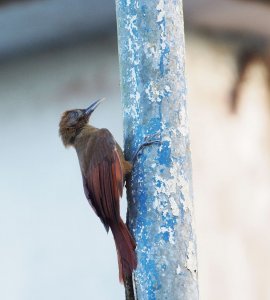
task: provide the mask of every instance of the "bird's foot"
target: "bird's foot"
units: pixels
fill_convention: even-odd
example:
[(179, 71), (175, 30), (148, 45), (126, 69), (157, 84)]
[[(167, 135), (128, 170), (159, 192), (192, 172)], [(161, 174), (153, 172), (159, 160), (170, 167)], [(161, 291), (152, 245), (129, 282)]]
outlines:
[(141, 151), (146, 147), (153, 144), (161, 144), (161, 137), (160, 133), (155, 133), (157, 134), (149, 135), (145, 136), (144, 141), (138, 148), (135, 153), (132, 159), (132, 160), (133, 165), (136, 161)]

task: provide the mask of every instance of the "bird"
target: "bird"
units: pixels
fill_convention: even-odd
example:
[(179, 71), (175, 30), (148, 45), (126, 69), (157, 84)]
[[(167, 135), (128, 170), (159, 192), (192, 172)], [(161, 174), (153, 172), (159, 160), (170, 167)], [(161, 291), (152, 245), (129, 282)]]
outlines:
[(107, 232), (110, 229), (113, 235), (117, 251), (119, 271), (119, 278), (120, 282), (124, 282), (126, 278), (130, 277), (132, 273), (137, 267), (136, 246), (135, 242), (128, 228), (120, 216), (120, 199), (122, 195), (125, 180), (132, 170), (133, 165), (139, 152), (146, 146), (159, 141), (157, 140), (148, 140), (140, 146), (133, 157), (132, 161), (125, 160), (123, 152), (121, 148), (115, 140), (111, 132), (105, 128), (100, 129), (88, 124), (91, 115), (105, 98), (94, 101), (87, 109), (76, 109), (65, 111), (62, 115), (59, 125), (59, 134), (65, 147), (72, 146), (76, 149), (81, 171), (84, 190), (85, 195), (89, 203), (103, 224)]

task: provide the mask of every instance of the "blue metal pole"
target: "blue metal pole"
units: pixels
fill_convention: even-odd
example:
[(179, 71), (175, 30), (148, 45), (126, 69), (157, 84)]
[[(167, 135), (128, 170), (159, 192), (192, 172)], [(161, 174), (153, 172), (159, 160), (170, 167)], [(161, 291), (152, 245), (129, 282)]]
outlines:
[(128, 192), (128, 222), (137, 244), (138, 267), (134, 274), (134, 282), (137, 300), (189, 300), (198, 299), (196, 244), (194, 230), (190, 146), (186, 107), (186, 94), (184, 38), (182, 0), (116, 0), (122, 100), (123, 101), (125, 150), (126, 157), (130, 159), (146, 136), (159, 133), (161, 137), (161, 145), (153, 145), (145, 148), (134, 167)]

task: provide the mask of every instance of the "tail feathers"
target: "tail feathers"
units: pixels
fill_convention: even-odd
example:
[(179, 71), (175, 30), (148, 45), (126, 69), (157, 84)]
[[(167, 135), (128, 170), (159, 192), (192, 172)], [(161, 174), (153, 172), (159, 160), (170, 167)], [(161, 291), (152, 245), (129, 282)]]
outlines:
[(120, 282), (123, 282), (126, 277), (132, 274), (133, 270), (135, 270), (137, 266), (137, 260), (135, 251), (136, 245), (127, 227), (122, 220), (118, 223), (110, 224), (111, 229), (113, 234), (116, 246), (118, 256), (119, 274), (119, 278)]

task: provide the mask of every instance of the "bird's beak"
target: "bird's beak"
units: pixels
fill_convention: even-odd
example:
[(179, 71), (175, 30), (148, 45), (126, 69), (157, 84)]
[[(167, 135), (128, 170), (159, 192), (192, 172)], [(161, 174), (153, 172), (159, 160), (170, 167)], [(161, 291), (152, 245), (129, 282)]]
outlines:
[(101, 102), (105, 100), (105, 98), (101, 98), (103, 99), (99, 99), (97, 100), (93, 103), (87, 108), (85, 110), (85, 114), (88, 116), (90, 116), (92, 113), (97, 107)]

